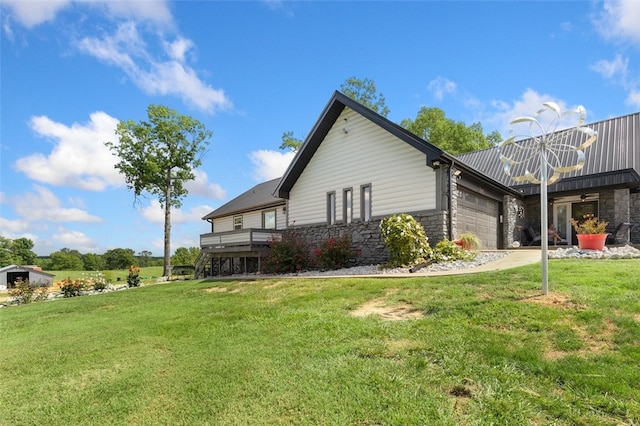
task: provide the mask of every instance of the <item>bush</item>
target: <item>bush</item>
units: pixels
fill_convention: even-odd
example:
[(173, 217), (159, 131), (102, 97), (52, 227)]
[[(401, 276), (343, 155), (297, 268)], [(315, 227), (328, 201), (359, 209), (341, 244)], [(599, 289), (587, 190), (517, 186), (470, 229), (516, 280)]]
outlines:
[(108, 282), (104, 274), (100, 272), (94, 272), (96, 273), (83, 274), (83, 278), (85, 281), (87, 287), (92, 287), (96, 291), (101, 291), (107, 288)]
[(83, 280), (77, 279), (72, 281), (71, 278), (67, 278), (58, 283), (58, 285), (62, 293), (64, 298), (79, 296), (81, 292), (87, 289), (86, 282)]
[(459, 260), (469, 261), (475, 259), (476, 255), (476, 252), (469, 251), (464, 249), (453, 241), (445, 239), (435, 244), (437, 245), (433, 248), (432, 259), (439, 263), (444, 262), (449, 262)]
[(19, 304), (28, 304), (34, 301), (46, 300), (48, 294), (48, 288), (46, 284), (38, 283), (30, 283), (29, 280), (24, 280), (19, 277), (15, 283), (15, 287), (8, 290), (8, 295), (13, 298), (13, 302)]
[(280, 240), (271, 239), (268, 253), (263, 262), (263, 268), (266, 273), (292, 273), (307, 269), (310, 264), (309, 245), (305, 242), (300, 240), (294, 232), (284, 232)]
[(140, 285), (140, 268), (138, 267), (134, 267), (132, 264), (129, 268), (129, 272), (127, 278), (128, 287), (139, 287)]
[(351, 249), (351, 240), (347, 235), (341, 237), (325, 239), (322, 243), (320, 248), (316, 248), (314, 251), (318, 265), (322, 268), (330, 270), (342, 268), (346, 266), (349, 260), (355, 258), (359, 253), (356, 251)]
[(431, 250), (422, 225), (409, 214), (403, 213), (390, 216), (385, 218), (381, 221), (380, 228), (381, 235), (390, 252), (390, 266), (396, 267), (414, 265), (428, 259), (431, 255)]

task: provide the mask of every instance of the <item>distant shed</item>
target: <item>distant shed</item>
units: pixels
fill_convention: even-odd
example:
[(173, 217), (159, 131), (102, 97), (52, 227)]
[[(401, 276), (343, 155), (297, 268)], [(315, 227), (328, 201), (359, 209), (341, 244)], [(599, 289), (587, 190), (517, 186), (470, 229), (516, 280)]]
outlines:
[(4, 267), (0, 268), (0, 290), (6, 290), (15, 287), (15, 283), (18, 279), (27, 280), (31, 283), (52, 286), (55, 275), (44, 272), (38, 267), (34, 266), (27, 266), (9, 265)]

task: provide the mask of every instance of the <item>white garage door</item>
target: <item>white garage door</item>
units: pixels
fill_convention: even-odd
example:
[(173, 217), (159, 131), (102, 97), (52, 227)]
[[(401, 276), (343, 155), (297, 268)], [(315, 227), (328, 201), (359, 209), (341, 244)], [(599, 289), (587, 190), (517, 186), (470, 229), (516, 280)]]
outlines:
[(457, 209), (457, 225), (458, 235), (465, 232), (471, 232), (478, 236), (482, 243), (482, 248), (487, 249), (496, 249), (498, 246), (498, 230), (500, 203), (494, 200), (473, 192), (461, 190), (461, 195), (458, 200)]

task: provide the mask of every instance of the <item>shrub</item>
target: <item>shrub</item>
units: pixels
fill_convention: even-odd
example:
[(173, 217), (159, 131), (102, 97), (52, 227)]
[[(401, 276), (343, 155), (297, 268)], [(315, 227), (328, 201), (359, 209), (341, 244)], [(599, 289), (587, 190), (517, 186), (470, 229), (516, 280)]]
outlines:
[(23, 280), (22, 278), (18, 278), (15, 283), (15, 287), (8, 290), (8, 295), (13, 298), (13, 302), (19, 304), (28, 304), (34, 301), (46, 300), (48, 294), (48, 288), (46, 284), (38, 283), (32, 283), (28, 280)]
[(476, 258), (476, 252), (470, 251), (464, 249), (453, 241), (445, 239), (435, 244), (437, 245), (433, 248), (432, 259), (439, 263), (460, 260), (470, 261)]
[(127, 278), (128, 287), (139, 287), (140, 285), (140, 268), (138, 267), (134, 267), (132, 264), (129, 268), (129, 272)]
[(87, 287), (92, 287), (96, 291), (101, 291), (107, 288), (108, 282), (104, 274), (100, 272), (94, 272), (96, 273), (83, 274), (83, 278), (85, 281)]
[(381, 221), (380, 228), (381, 235), (390, 252), (390, 266), (406, 266), (416, 264), (429, 258), (431, 254), (431, 250), (422, 225), (409, 214), (403, 213), (390, 216), (385, 218)]
[(64, 298), (79, 296), (82, 291), (87, 289), (85, 281), (77, 279), (72, 281), (71, 278), (67, 278), (56, 284), (59, 286)]
[(309, 246), (306, 242), (300, 240), (294, 232), (284, 232), (280, 240), (271, 239), (269, 250), (263, 262), (263, 268), (266, 273), (291, 273), (300, 271), (306, 269), (310, 265)]
[(356, 251), (351, 249), (351, 240), (347, 235), (336, 238), (329, 238), (324, 240), (319, 248), (315, 248), (314, 252), (318, 265), (324, 269), (339, 269), (345, 267), (350, 259), (355, 258), (359, 253)]

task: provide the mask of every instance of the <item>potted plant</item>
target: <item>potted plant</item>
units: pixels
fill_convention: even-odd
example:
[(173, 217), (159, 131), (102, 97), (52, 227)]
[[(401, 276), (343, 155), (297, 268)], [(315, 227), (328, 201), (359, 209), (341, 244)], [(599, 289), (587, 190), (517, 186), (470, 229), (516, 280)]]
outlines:
[(571, 223), (577, 235), (579, 249), (592, 250), (597, 250), (601, 251), (603, 250), (608, 233), (605, 232), (608, 222), (598, 220), (598, 218), (594, 216), (586, 219), (582, 221), (578, 221), (572, 218)]
[(468, 232), (460, 234), (455, 241), (456, 244), (460, 246), (464, 249), (469, 251), (474, 250), (480, 248), (481, 244), (480, 240), (475, 234)]

